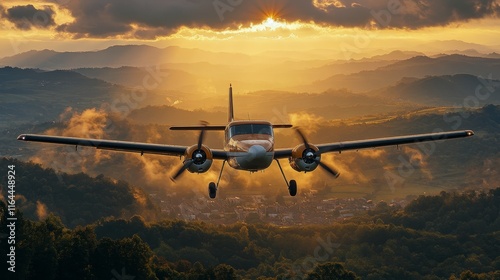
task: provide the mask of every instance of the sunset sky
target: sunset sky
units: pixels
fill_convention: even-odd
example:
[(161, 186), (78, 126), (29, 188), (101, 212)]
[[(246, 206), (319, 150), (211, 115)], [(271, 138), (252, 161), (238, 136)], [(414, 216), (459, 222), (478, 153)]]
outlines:
[(0, 57), (8, 56), (33, 49), (51, 49), (61, 51), (95, 50), (118, 44), (147, 44), (159, 47), (174, 45), (191, 48), (200, 48), (215, 51), (226, 51), (256, 53), (268, 50), (288, 50), (349, 49), (357, 51), (362, 49), (391, 47), (411, 49), (415, 44), (438, 40), (458, 40), (500, 48), (500, 0), (494, 0), (355, 0), (277, 0), (273, 1), (229, 0), (132, 0), (128, 1), (112, 0), (63, 0), (39, 1), (7, 0), (0, 3)]

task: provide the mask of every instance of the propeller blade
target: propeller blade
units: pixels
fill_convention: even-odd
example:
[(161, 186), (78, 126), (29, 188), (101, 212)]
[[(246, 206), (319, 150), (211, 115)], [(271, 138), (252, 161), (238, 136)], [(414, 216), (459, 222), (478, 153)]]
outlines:
[(323, 163), (320, 161), (318, 162), (319, 166), (320, 166), (326, 171), (332, 175), (336, 178), (338, 178), (340, 174), (337, 170), (330, 167), (324, 163)]
[(299, 135), (302, 140), (302, 141), (304, 144), (306, 149), (309, 149), (310, 147), (310, 146), (305, 136), (299, 128), (295, 128), (296, 131)]
[(205, 132), (205, 131), (203, 128), (200, 132), (200, 134), (198, 140), (197, 149), (200, 150), (202, 146), (204, 136)]
[[(197, 149), (200, 150), (202, 146), (203, 141), (205, 132), (205, 129), (202, 129), (200, 132), (198, 139)], [(207, 126), (208, 124), (208, 122), (204, 121), (200, 121), (200, 124), (203, 126)]]
[(173, 182), (174, 181), (188, 168), (193, 164), (193, 159), (188, 159), (190, 160), (185, 161), (183, 165), (181, 167), (175, 174), (174, 176), (170, 178)]

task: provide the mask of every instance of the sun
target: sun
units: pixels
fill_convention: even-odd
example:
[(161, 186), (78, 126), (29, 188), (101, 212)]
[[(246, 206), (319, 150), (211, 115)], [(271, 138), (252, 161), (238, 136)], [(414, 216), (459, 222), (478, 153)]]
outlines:
[(280, 22), (276, 20), (272, 17), (269, 17), (260, 24), (267, 29), (271, 30), (275, 30), (277, 29), (285, 26), (285, 23)]
[(284, 21), (278, 20), (271, 16), (269, 16), (260, 23), (255, 25), (251, 24), (250, 30), (253, 32), (271, 31), (275, 31), (281, 29), (291, 29), (294, 27), (288, 23)]

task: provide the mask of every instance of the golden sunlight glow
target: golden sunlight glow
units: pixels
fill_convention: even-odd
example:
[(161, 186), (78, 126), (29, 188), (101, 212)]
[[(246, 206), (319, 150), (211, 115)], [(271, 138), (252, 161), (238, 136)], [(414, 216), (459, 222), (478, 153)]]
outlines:
[(284, 24), (276, 21), (271, 17), (269, 17), (260, 24), (267, 28), (271, 30), (276, 30), (276, 29), (281, 27), (286, 24)]
[(244, 27), (239, 29), (240, 32), (259, 32), (266, 31), (287, 30), (291, 30), (296, 29), (301, 27), (301, 23), (297, 22), (291, 23), (289, 23), (282, 21), (277, 20), (272, 17), (268, 17), (263, 21), (259, 24), (255, 25), (251, 25), (250, 28), (244, 28)]
[[(46, 28), (33, 27), (28, 30), (19, 30), (15, 25), (4, 18), (0, 18), (0, 56), (8, 56), (33, 49), (52, 49), (62, 51), (96, 49), (104, 48), (117, 44), (148, 44), (160, 47), (175, 45), (190, 48), (199, 48), (202, 44), (204, 49), (215, 51), (238, 51), (250, 53), (256, 53), (266, 50), (287, 49), (285, 50), (324, 49), (336, 53), (348, 54), (345, 58), (362, 58), (364, 53), (376, 52), (380, 49), (412, 49), (412, 46), (420, 46), (426, 42), (448, 40), (458, 40), (497, 47), (500, 34), (498, 18), (475, 20), (454, 25), (429, 27), (413, 30), (402, 29), (352, 28), (317, 23), (313, 21), (304, 21), (287, 19), (284, 8), (271, 5), (261, 7), (254, 23), (242, 23), (238, 26), (211, 28), (200, 26), (192, 27), (182, 26), (171, 33), (158, 31), (138, 23), (129, 24), (132, 30), (108, 39), (98, 38), (84, 38), (77, 40), (72, 39), (72, 34), (58, 31), (57, 26), (72, 23), (76, 20), (69, 10), (48, 0), (6, 0), (1, 5), (6, 9), (15, 5), (33, 4), (39, 10), (49, 5), (54, 12), (54, 25)], [(334, 7), (342, 7), (342, 0), (313, 0), (314, 7), (321, 9), (330, 9)], [(135, 38), (136, 34), (143, 30), (158, 34), (155, 39), (147, 39)]]
[(235, 38), (247, 40), (252, 40), (256, 38), (292, 38), (296, 37), (295, 32), (299, 32), (303, 30), (310, 35), (313, 30), (318, 32), (322, 29), (320, 27), (310, 23), (297, 22), (288, 22), (277, 20), (272, 17), (268, 17), (259, 24), (251, 24), (247, 26), (240, 26), (236, 29), (214, 30), (198, 28), (192, 28), (182, 27), (174, 34), (157, 39), (160, 40), (167, 40), (178, 39), (200, 41), (211, 41), (215, 40), (228, 41), (230, 38), (233, 42)]

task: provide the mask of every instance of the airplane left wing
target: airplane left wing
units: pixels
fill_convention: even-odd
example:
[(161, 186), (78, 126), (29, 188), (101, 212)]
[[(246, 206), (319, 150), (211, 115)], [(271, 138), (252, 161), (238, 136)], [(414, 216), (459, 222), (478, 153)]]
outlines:
[[(167, 155), (178, 156), (184, 155), (188, 147), (184, 146), (169, 145), (155, 144), (136, 142), (125, 141), (107, 140), (83, 138), (54, 136), (31, 134), (22, 134), (18, 136), (17, 140), (61, 144), (80, 146), (87, 146), (94, 147), (98, 149), (113, 150), (118, 151), (143, 153)], [(211, 150), (215, 159), (227, 159), (228, 155), (226, 151), (220, 150)]]
[[(434, 133), (410, 135), (362, 140), (340, 142), (323, 144), (316, 145), (320, 154), (331, 152), (339, 152), (347, 150), (355, 150), (368, 148), (372, 148), (395, 145), (399, 145), (415, 143), (416, 144), (420, 142), (433, 141), (458, 138), (473, 136), (474, 132), (471, 130), (464, 130), (462, 131), (453, 131)], [(292, 149), (276, 149), (275, 152), (274, 158), (286, 158), (292, 156)]]
[(120, 151), (146, 153), (172, 155), (177, 155), (179, 156), (184, 154), (187, 148), (182, 146), (166, 145), (154, 144), (135, 142), (123, 141), (107, 140), (71, 137), (50, 136), (46, 135), (27, 134), (23, 134), (18, 136), (17, 140), (61, 144), (80, 146), (87, 146), (94, 147), (98, 149), (115, 150)]

